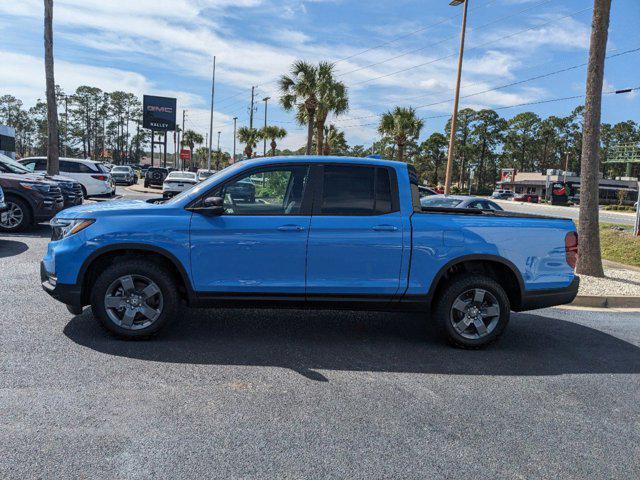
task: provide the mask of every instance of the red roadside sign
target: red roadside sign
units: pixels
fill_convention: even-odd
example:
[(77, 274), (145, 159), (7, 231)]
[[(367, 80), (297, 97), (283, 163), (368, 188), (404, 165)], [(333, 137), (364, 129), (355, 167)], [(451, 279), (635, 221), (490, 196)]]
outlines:
[(191, 151), (187, 149), (182, 149), (180, 152), (180, 159), (185, 160), (189, 160), (191, 157)]

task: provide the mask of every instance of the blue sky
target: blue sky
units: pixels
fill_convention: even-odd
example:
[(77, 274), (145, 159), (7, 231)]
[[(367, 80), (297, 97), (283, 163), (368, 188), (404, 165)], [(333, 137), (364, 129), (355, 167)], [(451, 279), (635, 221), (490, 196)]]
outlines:
[[(110, 91), (121, 90), (178, 97), (178, 108), (187, 110), (187, 127), (207, 133), (212, 54), (217, 56), (216, 110), (213, 132), (221, 130), (221, 146), (229, 150), (232, 144), (232, 118), (237, 115), (239, 125), (248, 124), (248, 105), (251, 85), (257, 85), (257, 100), (270, 95), (269, 123), (278, 123), (291, 133), (282, 145), (297, 148), (303, 144), (305, 131), (293, 121), (293, 115), (282, 111), (277, 104), (276, 78), (287, 70), (294, 59), (335, 61), (338, 75), (348, 85), (352, 107), (334, 122), (346, 131), (349, 143), (370, 145), (376, 138), (376, 115), (395, 105), (415, 105), (426, 122), (422, 137), (442, 128), (451, 109), (462, 7), (450, 7), (447, 0), (344, 1), (320, 0), (54, 0), (56, 81), (68, 92), (85, 83)], [(461, 107), (497, 108), (584, 93), (585, 67), (485, 93), (473, 94), (587, 62), (592, 0), (471, 0), (462, 94)], [(0, 94), (14, 94), (30, 105), (44, 96), (44, 75), (42, 63), (42, 0), (0, 0)], [(640, 0), (613, 0), (608, 50), (611, 56), (639, 47)], [(640, 86), (640, 51), (608, 60), (605, 75), (605, 90)], [(639, 121), (640, 94), (606, 96), (603, 105), (603, 121), (612, 122), (629, 119)], [(582, 101), (576, 100), (500, 109), (505, 117), (530, 109), (541, 115), (566, 115)], [(262, 125), (265, 111), (259, 101), (255, 124)]]

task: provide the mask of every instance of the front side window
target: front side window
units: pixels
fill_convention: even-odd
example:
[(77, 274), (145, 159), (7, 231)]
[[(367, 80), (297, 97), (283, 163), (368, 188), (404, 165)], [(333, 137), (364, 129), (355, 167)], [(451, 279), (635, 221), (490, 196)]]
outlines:
[(325, 165), (321, 201), (319, 212), (321, 215), (350, 216), (356, 215), (360, 216), (385, 214), (392, 212), (392, 199), (391, 184), (388, 169), (384, 168), (357, 166), (339, 166)]
[(272, 167), (267, 169), (254, 171), (223, 185), (214, 195), (221, 196), (224, 200), (225, 215), (300, 215), (308, 174), (308, 166), (288, 166), (286, 167)]

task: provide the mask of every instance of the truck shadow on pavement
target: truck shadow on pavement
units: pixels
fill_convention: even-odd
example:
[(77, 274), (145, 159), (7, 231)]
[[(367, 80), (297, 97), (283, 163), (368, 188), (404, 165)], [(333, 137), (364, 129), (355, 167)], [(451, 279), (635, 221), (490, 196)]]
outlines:
[(19, 241), (8, 240), (0, 239), (0, 259), (15, 256), (23, 253), (29, 249), (28, 245), (26, 243)]
[(158, 362), (221, 365), (286, 367), (312, 380), (329, 381), (319, 370), (444, 374), (455, 375), (501, 375), (624, 374), (640, 373), (640, 348), (604, 332), (575, 323), (533, 314), (514, 314), (507, 331), (499, 342), (483, 350), (469, 351), (452, 348), (442, 340), (433, 324), (418, 314), (317, 311), (303, 312), (291, 310), (185, 310), (181, 316), (156, 337), (148, 341), (123, 341), (108, 335), (92, 318), (89, 308), (83, 314), (73, 318), (64, 329), (65, 335), (78, 344), (106, 354)]

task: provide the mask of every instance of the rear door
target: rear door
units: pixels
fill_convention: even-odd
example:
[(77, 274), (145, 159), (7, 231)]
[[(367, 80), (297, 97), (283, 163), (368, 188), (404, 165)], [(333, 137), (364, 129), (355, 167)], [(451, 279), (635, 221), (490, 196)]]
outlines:
[(314, 168), (314, 204), (307, 250), (307, 300), (336, 296), (382, 300), (393, 297), (399, 289), (403, 244), (403, 224), (400, 212), (396, 173), (393, 168), (346, 164), (328, 164)]

